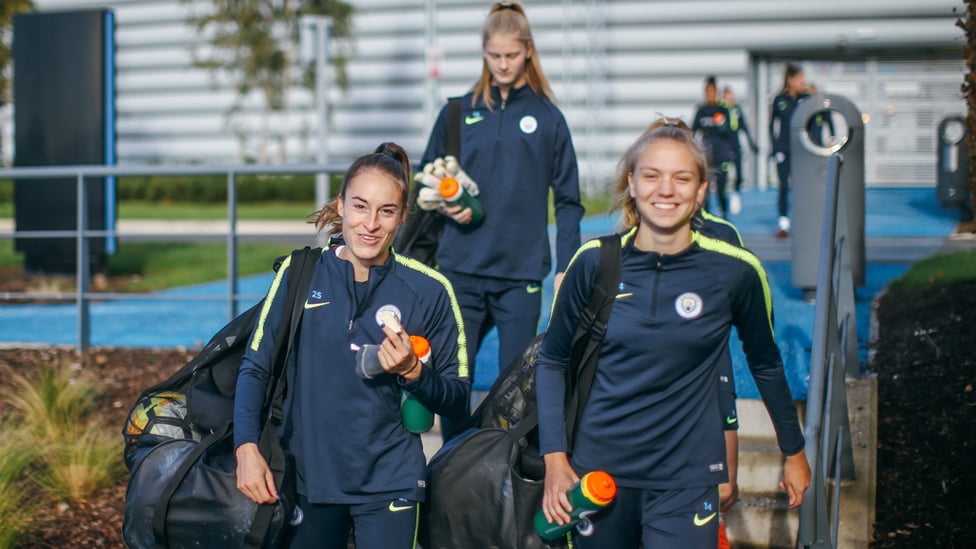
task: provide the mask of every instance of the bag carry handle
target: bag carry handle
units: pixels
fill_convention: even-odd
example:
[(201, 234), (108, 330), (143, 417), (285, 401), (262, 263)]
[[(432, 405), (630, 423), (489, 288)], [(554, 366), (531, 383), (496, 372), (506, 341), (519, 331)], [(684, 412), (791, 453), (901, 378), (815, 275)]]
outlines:
[[(287, 296), (287, 302), (292, 313), (279, 329), (274, 356), (276, 360), (272, 372), (271, 384), (277, 388), (279, 379), (283, 373), (284, 363), (288, 356), (301, 314), (301, 303), (296, 297), (307, 293), (313, 269), (321, 252), (321, 248), (306, 248), (292, 252), (292, 263), (296, 264), (300, 261), (298, 284), (290, 285)], [(152, 528), (157, 547), (164, 549), (168, 547), (166, 536), (166, 522), (172, 497), (191, 469), (204, 454), (232, 434), (232, 423), (228, 422), (223, 428), (206, 436), (184, 460), (162, 492), (154, 510)], [(263, 534), (255, 541), (258, 524), (264, 524), (260, 532), (265, 530), (270, 522), (275, 505), (260, 505), (256, 513), (250, 531), (245, 539), (245, 547), (260, 547), (263, 542)], [(284, 456), (277, 457), (272, 451), (272, 459), (282, 472), (284, 469)], [(267, 438), (264, 433), (270, 420), (266, 419), (261, 441), (265, 442)], [(287, 334), (287, 344), (283, 344), (285, 334)], [(278, 359), (283, 354), (285, 359)]]
[[(300, 254), (301, 263), (298, 267), (299, 277), (292, 292), (292, 285), (289, 285), (288, 299), (291, 304), (291, 317), (288, 322), (289, 328), (287, 345), (276, 347), (276, 358), (273, 369), (273, 373), (267, 397), (268, 401), (265, 417), (265, 422), (259, 442), (261, 453), (267, 457), (269, 467), (273, 473), (279, 489), (286, 472), (286, 455), (278, 440), (278, 428), (283, 418), (282, 409), (286, 382), (283, 372), (292, 359), (293, 344), (301, 321), (303, 310), (301, 296), (307, 295), (309, 289), (314, 268), (322, 252), (321, 248), (310, 249), (307, 245), (301, 252), (293, 253), (293, 264)], [(275, 507), (283, 502), (272, 505), (260, 505), (257, 510), (253, 519), (251, 528), (245, 538), (244, 548), (259, 548), (263, 546), (265, 535), (273, 518)]]
[[(587, 306), (582, 315), (572, 342), (570, 366), (567, 377), (569, 393), (566, 408), (568, 447), (572, 449), (585, 406), (595, 375), (600, 350), (621, 275), (621, 237), (617, 233), (600, 237), (600, 261)], [(576, 350), (582, 344), (582, 350)]]
[[(394, 247), (398, 251), (412, 256), (414, 245), (419, 237), (425, 233), (437, 215), (432, 213), (423, 212), (416, 206), (420, 190), (423, 185), (414, 183), (410, 194), (407, 221), (398, 229)], [(453, 155), (460, 163), (461, 157), (461, 97), (450, 97), (446, 109), (446, 121), (444, 145), (445, 155)]]

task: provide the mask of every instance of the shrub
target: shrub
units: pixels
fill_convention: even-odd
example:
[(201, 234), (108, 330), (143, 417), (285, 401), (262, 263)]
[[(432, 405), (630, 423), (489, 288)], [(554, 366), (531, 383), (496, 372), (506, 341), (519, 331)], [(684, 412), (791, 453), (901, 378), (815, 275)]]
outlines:
[(94, 400), (100, 393), (97, 382), (94, 378), (86, 374), (73, 372), (70, 366), (54, 365), (48, 363), (39, 365), (36, 379), (31, 379), (16, 373), (11, 374), (13, 382), (12, 387), (4, 390), (4, 397), (13, 407), (23, 427), (37, 436), (48, 437), (56, 440), (67, 434), (73, 433), (79, 425), (84, 422)]
[(34, 475), (35, 481), (50, 493), (62, 500), (72, 503), (83, 501), (101, 490), (110, 486), (125, 472), (117, 434), (98, 424), (89, 423), (82, 425), (77, 425), (60, 439), (43, 441), (49, 447), (39, 458), (41, 467)]
[(34, 457), (33, 447), (26, 439), (9, 425), (2, 425), (0, 429), (0, 437), (5, 442), (0, 448), (0, 549), (15, 547), (18, 540), (28, 527), (34, 504), (26, 497), (30, 492), (26, 489), (25, 472)]

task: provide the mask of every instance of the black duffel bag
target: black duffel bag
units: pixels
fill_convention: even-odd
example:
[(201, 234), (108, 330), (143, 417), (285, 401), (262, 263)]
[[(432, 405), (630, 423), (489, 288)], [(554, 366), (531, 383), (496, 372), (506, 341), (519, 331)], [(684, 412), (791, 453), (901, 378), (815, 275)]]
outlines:
[(278, 432), (285, 389), (284, 370), (293, 357), (289, 353), (300, 321), (303, 299), (296, 298), (307, 293), (312, 271), (322, 249), (303, 249), (292, 254), (285, 314), (276, 341), (275, 357), (264, 406), (264, 421), (258, 446), (269, 465), (282, 498), (273, 505), (257, 505), (237, 490), (232, 419), (237, 376), (245, 346), (262, 309), (260, 304), (239, 315), (217, 333), (197, 356), (164, 382), (146, 390), (136, 402), (122, 431), (126, 442), (125, 461), (131, 472), (124, 505), (123, 540), (129, 549), (226, 548), (249, 548), (276, 547), (282, 540), (295, 503), (294, 461), (279, 443)]
[[(545, 541), (535, 532), (533, 518), (541, 506), (544, 489), (544, 465), (538, 449), (538, 421), (535, 393), (535, 367), (544, 335), (538, 335), (523, 351), (520, 356), (502, 371), (483, 402), (474, 413), (467, 429), (450, 440), (437, 452), (428, 465), (428, 489), (426, 505), (422, 507), (420, 542), (424, 549), (455, 549), (463, 547), (488, 547), (502, 549), (549, 549), (566, 547), (566, 540)], [(566, 382), (567, 435), (571, 447), (593, 378), (601, 344), (620, 277), (620, 235), (601, 237), (601, 260), (593, 284), (590, 298), (573, 338)]]

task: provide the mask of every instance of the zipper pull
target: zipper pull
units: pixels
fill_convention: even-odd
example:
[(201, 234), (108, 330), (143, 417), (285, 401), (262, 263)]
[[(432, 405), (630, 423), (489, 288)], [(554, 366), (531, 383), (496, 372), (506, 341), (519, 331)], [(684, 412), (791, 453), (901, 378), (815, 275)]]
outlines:
[(354, 322), (353, 318), (352, 320), (351, 318), (348, 325), (348, 330), (352, 330)]

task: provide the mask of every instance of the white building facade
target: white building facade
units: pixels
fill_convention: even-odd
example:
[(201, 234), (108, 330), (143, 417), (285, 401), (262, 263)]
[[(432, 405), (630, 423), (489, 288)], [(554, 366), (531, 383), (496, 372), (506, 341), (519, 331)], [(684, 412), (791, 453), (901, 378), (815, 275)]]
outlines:
[[(742, 104), (764, 159), (769, 150), (768, 121), (770, 99), (779, 91), (785, 62), (799, 63), (821, 92), (842, 94), (856, 103), (866, 122), (866, 183), (871, 186), (935, 184), (936, 127), (945, 116), (963, 114), (963, 33), (954, 23), (965, 8), (963, 0), (734, 0), (688, 1), (588, 0), (525, 0), (524, 5), (533, 28), (540, 59), (570, 125), (587, 189), (596, 192), (610, 179), (618, 157), (642, 129), (660, 114), (690, 118), (702, 96), (704, 77), (714, 74), (720, 87), (731, 86)], [(266, 113), (258, 96), (248, 97), (236, 115), (226, 115), (236, 96), (227, 79), (193, 67), (194, 50), (205, 52), (210, 45), (185, 23), (190, 10), (206, 8), (206, 0), (186, 4), (177, 0), (34, 0), (38, 12), (108, 7), (116, 13), (118, 159), (123, 164), (264, 161), (307, 161), (316, 158), (318, 122), (314, 92), (298, 85), (299, 68), (284, 112)], [(466, 0), (351, 0), (355, 11), (348, 64), (349, 88), (330, 87), (326, 150), (330, 159), (349, 160), (389, 139), (400, 143), (416, 158), (422, 152), (436, 112), (448, 96), (464, 93), (480, 74), (480, 29), (491, 2)], [(747, 159), (745, 181), (765, 185), (773, 175), (766, 162)], [(9, 143), (9, 111), (0, 121), (7, 124), (5, 143)]]

